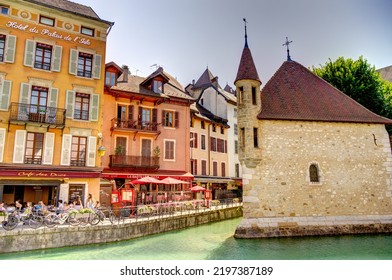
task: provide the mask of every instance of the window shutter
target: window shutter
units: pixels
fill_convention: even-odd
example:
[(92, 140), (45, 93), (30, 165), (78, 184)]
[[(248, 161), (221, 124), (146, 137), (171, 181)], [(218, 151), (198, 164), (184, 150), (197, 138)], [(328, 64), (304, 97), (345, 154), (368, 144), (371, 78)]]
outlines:
[(0, 162), (3, 162), (4, 153), (4, 149), (6, 133), (6, 129), (4, 128), (0, 128)]
[(93, 78), (96, 79), (100, 79), (101, 73), (102, 56), (97, 54), (95, 54), (93, 60)]
[(194, 143), (194, 148), (198, 148), (198, 134), (196, 133), (194, 133), (194, 136), (193, 136), (195, 140)]
[(26, 83), (21, 83), (20, 93), (19, 102), (20, 103), (26, 104), (30, 104), (30, 89), (31, 85)]
[(47, 132), (45, 135), (45, 142), (43, 160), (43, 164), (46, 164), (51, 165), (53, 162), (53, 157), (55, 138), (55, 133), (53, 133)]
[(141, 126), (142, 124), (142, 108), (140, 105), (138, 108), (138, 125)]
[(93, 167), (95, 166), (96, 152), (97, 138), (94, 136), (89, 136), (88, 139), (88, 151), (87, 166)]
[(52, 71), (59, 72), (60, 72), (61, 64), (62, 50), (62, 46), (54, 46), (54, 49), (52, 63), (52, 68), (51, 66)]
[(26, 141), (26, 137), (27, 131), (25, 130), (16, 130), (15, 133), (14, 150), (13, 159), (13, 163), (23, 163), (24, 161), (25, 145)]
[(24, 63), (25, 66), (33, 67), (34, 61), (34, 56), (35, 42), (32, 40), (26, 40), (25, 50)]
[(194, 160), (194, 169), (195, 175), (198, 174), (197, 167), (197, 160)]
[(90, 114), (90, 121), (98, 121), (99, 113), (99, 95), (97, 94), (93, 94), (91, 95), (92, 101), (91, 99)]
[(175, 127), (178, 128), (179, 126), (179, 112), (175, 112)]
[(77, 73), (77, 69), (78, 55), (78, 51), (75, 49), (70, 49), (69, 69), (69, 74), (76, 75)]
[(73, 120), (74, 112), (74, 107), (75, 91), (67, 90), (66, 97), (66, 117), (68, 118), (72, 118)]
[(161, 122), (163, 126), (166, 126), (167, 125), (165, 117), (166, 113), (166, 111), (164, 110), (162, 110), (162, 118)]
[(224, 140), (224, 153), (227, 153), (227, 140)]
[(7, 35), (6, 44), (5, 49), (6, 47), (5, 53), (5, 57), (4, 62), (10, 63), (14, 63), (15, 54), (16, 42), (16, 36), (11, 35)]
[(11, 89), (12, 85), (12, 81), (4, 80), (1, 86), (0, 87), (0, 110), (8, 111), (9, 108), (10, 98)]
[(157, 121), (158, 123), (157, 116), (157, 110), (155, 107), (152, 112), (153, 113), (152, 116), (152, 122), (155, 128), (157, 127)]
[(71, 154), (72, 134), (63, 134), (62, 142), (61, 161), (60, 165), (70, 165), (71, 155)]
[(58, 95), (58, 89), (56, 88), (51, 88), (49, 96), (49, 107), (53, 107), (55, 108), (57, 107)]
[(133, 105), (129, 105), (128, 108), (128, 121), (132, 122), (133, 120), (133, 110), (134, 106)]

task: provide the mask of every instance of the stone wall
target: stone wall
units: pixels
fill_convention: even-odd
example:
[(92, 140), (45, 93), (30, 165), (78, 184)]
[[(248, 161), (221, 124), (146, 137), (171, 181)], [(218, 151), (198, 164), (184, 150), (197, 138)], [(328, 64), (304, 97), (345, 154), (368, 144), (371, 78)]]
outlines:
[[(249, 226), (245, 220), (286, 217), (306, 218), (317, 217), (360, 216), (373, 215), (392, 215), (392, 187), (391, 183), (392, 165), (391, 149), (388, 135), (383, 125), (367, 124), (315, 122), (289, 121), (258, 121), (260, 148), (254, 149), (256, 166), (247, 164), (243, 165), (244, 205), (244, 219), (239, 228)], [(318, 166), (320, 182), (316, 183), (310, 182), (309, 168), (312, 163)], [(265, 227), (265, 223), (255, 223), (252, 228)], [(252, 135), (248, 135), (247, 142), (252, 141)]]
[(63, 247), (68, 246), (75, 246), (91, 244), (113, 242), (131, 239), (143, 236), (181, 229), (189, 227), (243, 216), (242, 215), (242, 206), (234, 207), (182, 215), (174, 216), (144, 218), (137, 221), (125, 221), (127, 222), (111, 225), (110, 224), (104, 225), (100, 224), (95, 226), (63, 226), (49, 229), (45, 227), (37, 229), (31, 229), (27, 228), (9, 231), (0, 230), (0, 253), (24, 251), (31, 250)]

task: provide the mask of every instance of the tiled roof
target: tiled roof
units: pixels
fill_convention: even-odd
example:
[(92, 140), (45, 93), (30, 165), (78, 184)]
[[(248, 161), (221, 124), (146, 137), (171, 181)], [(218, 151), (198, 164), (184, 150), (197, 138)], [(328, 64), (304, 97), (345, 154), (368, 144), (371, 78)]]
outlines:
[(247, 79), (260, 81), (257, 70), (254, 63), (249, 47), (246, 44), (243, 50), (238, 70), (236, 78), (234, 83), (239, 80)]
[(285, 61), (265, 86), (261, 93), (261, 111), (258, 116), (259, 119), (282, 120), (294, 120), (317, 121), (367, 123), (392, 124), (392, 120), (380, 116), (370, 111), (325, 81), (297, 62), (291, 61)]
[(107, 21), (101, 20), (91, 7), (87, 6), (77, 3), (66, 0), (24, 0), (24, 1), (53, 8), (60, 10), (65, 11), (84, 16), (101, 21), (105, 22)]
[(201, 87), (209, 85), (211, 84), (214, 77), (213, 75), (208, 68), (207, 68), (200, 77), (194, 85), (194, 88), (203, 88)]

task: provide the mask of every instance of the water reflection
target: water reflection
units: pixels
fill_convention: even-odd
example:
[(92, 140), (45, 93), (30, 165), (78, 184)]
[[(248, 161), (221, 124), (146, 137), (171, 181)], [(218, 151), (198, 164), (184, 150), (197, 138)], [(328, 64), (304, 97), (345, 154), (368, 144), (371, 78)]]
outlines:
[(348, 260), (367, 259), (392, 259), (392, 235), (368, 235), (325, 237), (287, 238), (261, 239), (254, 240), (234, 239), (233, 234), (241, 219), (239, 218), (216, 223), (131, 240), (104, 244), (61, 248), (18, 253), (0, 254), (0, 259), (10, 259), (14, 260), (21, 259), (50, 260), (50, 259), (81, 260), (205, 260), (254, 260), (261, 259), (284, 260), (296, 259), (300, 260), (315, 259)]

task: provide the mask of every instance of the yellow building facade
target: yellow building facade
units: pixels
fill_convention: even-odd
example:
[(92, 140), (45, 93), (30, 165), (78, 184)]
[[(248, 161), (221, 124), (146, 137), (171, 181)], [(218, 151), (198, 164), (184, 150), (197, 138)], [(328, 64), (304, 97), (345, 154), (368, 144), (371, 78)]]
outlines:
[(113, 23), (100, 19), (90, 7), (67, 1), (59, 2), (40, 0), (38, 1), (0, 1), (1, 14), (0, 21), (0, 200), (10, 205), (16, 200), (35, 203), (41, 200), (48, 204), (56, 204), (58, 200), (71, 201), (79, 194), (85, 200), (89, 192), (98, 198), (100, 181), (101, 160), (97, 150), (101, 146), (102, 132), (102, 119), (106, 37)]

